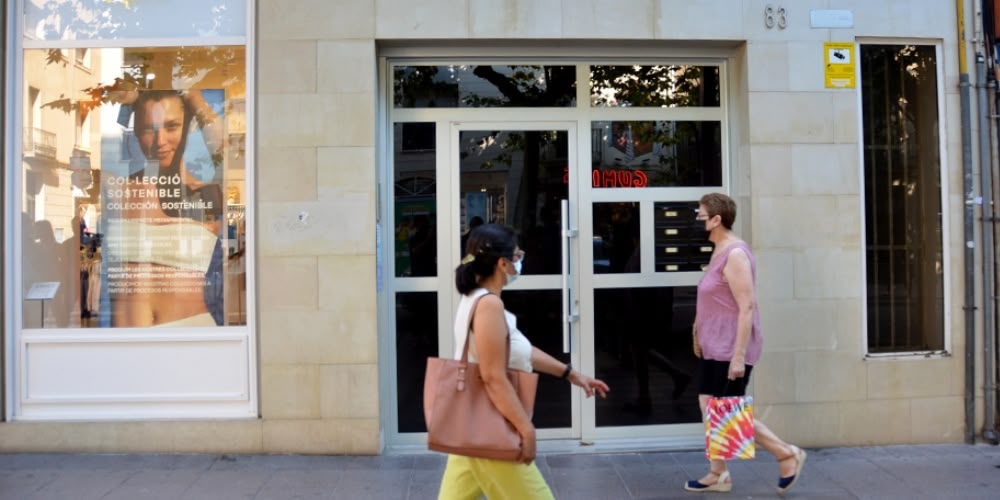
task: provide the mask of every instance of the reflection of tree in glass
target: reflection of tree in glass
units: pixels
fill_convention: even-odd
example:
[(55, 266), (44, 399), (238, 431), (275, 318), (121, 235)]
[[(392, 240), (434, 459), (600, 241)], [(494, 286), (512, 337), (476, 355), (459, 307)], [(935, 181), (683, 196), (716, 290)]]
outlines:
[[(35, 28), (38, 39), (53, 40), (115, 39), (121, 37), (125, 30), (141, 28), (139, 19), (147, 15), (145, 11), (151, 2), (147, 3), (140, 0), (95, 1), (69, 0), (49, 0), (40, 7), (33, 7), (30, 2), (25, 2), (27, 8), (34, 8), (45, 12), (44, 16), (33, 12), (30, 17), (44, 19)], [(243, 19), (226, 14), (227, 0), (203, 0), (195, 14), (186, 19), (197, 34), (211, 36), (220, 33), (230, 33), (234, 31), (232, 27), (235, 23), (242, 23)], [(191, 10), (193, 2), (186, 2), (177, 9)], [(162, 8), (162, 4), (153, 6)]]
[[(409, 66), (407, 67), (395, 67), (394, 72), (394, 102), (397, 107), (412, 107), (420, 103), (428, 107), (447, 107), (456, 105), (448, 97), (454, 96), (457, 100), (458, 90), (458, 83), (438, 80), (438, 76), (445, 67), (431, 66)], [(438, 103), (436, 100), (444, 97), (446, 102)]]
[[(82, 89), (80, 95), (68, 97), (62, 94), (58, 99), (44, 103), (43, 107), (60, 110), (68, 114), (78, 110), (84, 114), (102, 105), (128, 102), (126, 94), (149, 88), (184, 90), (195, 88), (223, 88), (230, 97), (245, 94), (245, 84), (242, 72), (244, 52), (243, 46), (216, 46), (211, 47), (189, 47), (142, 49), (114, 49), (125, 50), (126, 60), (131, 63), (123, 68), (121, 76), (115, 77), (113, 81)], [(46, 54), (46, 63), (68, 65), (69, 61), (61, 49), (49, 49)], [(237, 143), (240, 151), (231, 151), (235, 159), (243, 156), (242, 143)], [(226, 100), (227, 107), (233, 104), (231, 99)], [(214, 160), (222, 161), (216, 152)], [(156, 78), (146, 79), (154, 74)], [(223, 113), (228, 114), (230, 110), (226, 109)]]
[(591, 102), (596, 106), (645, 107), (666, 107), (719, 106), (719, 68), (712, 66), (673, 66), (591, 66)]

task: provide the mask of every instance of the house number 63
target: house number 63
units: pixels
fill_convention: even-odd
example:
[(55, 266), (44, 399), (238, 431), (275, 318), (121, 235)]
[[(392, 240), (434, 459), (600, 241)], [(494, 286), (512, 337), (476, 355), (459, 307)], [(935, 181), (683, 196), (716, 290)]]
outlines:
[(771, 29), (776, 25), (777, 25), (779, 29), (785, 29), (787, 25), (786, 14), (785, 8), (781, 6), (775, 7), (769, 4), (766, 6), (764, 11), (765, 15), (765, 24), (766, 28)]

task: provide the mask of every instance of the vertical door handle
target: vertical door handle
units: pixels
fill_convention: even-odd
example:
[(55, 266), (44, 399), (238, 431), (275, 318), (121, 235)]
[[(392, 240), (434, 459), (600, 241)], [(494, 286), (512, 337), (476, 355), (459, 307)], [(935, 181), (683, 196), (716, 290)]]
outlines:
[(580, 317), (574, 304), (575, 300), (572, 294), (570, 275), (570, 239), (575, 238), (578, 233), (577, 229), (570, 227), (568, 200), (561, 200), (561, 240), (562, 268), (561, 272), (562, 280), (563, 353), (572, 353), (571, 338), (571, 325)]

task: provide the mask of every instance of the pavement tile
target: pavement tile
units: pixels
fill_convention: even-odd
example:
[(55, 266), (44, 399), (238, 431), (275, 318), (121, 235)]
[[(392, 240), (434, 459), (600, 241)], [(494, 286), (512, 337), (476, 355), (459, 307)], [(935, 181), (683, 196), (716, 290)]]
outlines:
[(272, 470), (264, 469), (247, 470), (209, 471), (205, 472), (186, 490), (181, 494), (185, 500), (229, 500), (254, 499), (273, 474)]
[[(76, 500), (99, 499), (103, 498), (122, 485), (138, 471), (105, 471), (97, 475), (92, 471), (81, 471), (74, 470), (59, 472), (55, 478), (37, 491), (31, 498), (72, 499)], [(0, 498), (5, 498), (7, 493), (5, 488), (0, 485)]]
[(150, 469), (135, 472), (116, 488), (110, 492), (103, 498), (107, 500), (133, 500), (137, 499), (150, 500), (182, 498), (182, 493), (190, 487), (201, 475), (200, 471), (182, 470)]
[(58, 474), (49, 470), (32, 471), (18, 468), (18, 470), (0, 472), (0, 490), (3, 494), (0, 498), (10, 498), (14, 499), (31, 498), (46, 486), (54, 481), (58, 479)]

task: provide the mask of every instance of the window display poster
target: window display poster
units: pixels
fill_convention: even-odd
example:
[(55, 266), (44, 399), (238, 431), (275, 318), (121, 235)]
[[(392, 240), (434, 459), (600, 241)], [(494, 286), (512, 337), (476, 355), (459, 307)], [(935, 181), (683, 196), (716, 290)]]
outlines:
[(121, 102), (118, 118), (121, 136), (104, 136), (101, 141), (120, 141), (121, 148), (101, 147), (105, 151), (119, 149), (122, 153), (119, 162), (106, 158), (101, 183), (102, 216), (104, 229), (102, 310), (111, 312), (101, 315), (102, 326), (125, 327), (160, 326), (213, 326), (223, 324), (223, 264), (222, 239), (224, 235), (223, 148), (226, 143), (224, 113), (225, 93), (221, 90), (138, 90)]

